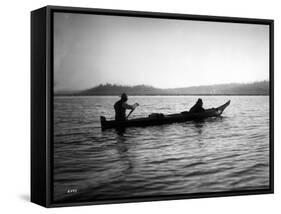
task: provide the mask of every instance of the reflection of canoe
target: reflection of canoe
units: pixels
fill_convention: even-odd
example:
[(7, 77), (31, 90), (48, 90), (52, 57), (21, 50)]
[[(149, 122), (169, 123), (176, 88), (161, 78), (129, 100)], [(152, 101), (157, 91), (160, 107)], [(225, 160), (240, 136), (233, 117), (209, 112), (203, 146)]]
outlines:
[(221, 106), (216, 108), (208, 109), (204, 112), (196, 113), (186, 112), (188, 111), (177, 114), (164, 115), (162, 114), (157, 114), (154, 116), (147, 117), (143, 118), (138, 118), (129, 120), (121, 121), (117, 121), (113, 120), (107, 121), (105, 117), (101, 116), (100, 118), (101, 122), (101, 126), (104, 131), (104, 129), (115, 128), (136, 127), (141, 127), (148, 126), (165, 124), (179, 122), (183, 122), (193, 120), (198, 120), (210, 117), (216, 117), (221, 115), (226, 107), (230, 104), (230, 100)]

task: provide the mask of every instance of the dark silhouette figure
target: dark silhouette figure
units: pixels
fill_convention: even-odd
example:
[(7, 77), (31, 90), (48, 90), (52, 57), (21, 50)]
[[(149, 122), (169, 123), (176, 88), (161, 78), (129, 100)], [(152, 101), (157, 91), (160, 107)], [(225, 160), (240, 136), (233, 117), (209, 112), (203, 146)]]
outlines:
[(126, 109), (130, 109), (132, 110), (136, 108), (140, 104), (136, 103), (133, 105), (131, 105), (127, 104), (128, 97), (126, 93), (124, 93), (121, 95), (121, 99), (114, 104), (115, 114), (115, 120), (118, 121), (122, 121), (126, 120)]
[(205, 112), (205, 109), (201, 106), (203, 106), (203, 102), (202, 99), (199, 98), (194, 106), (192, 106), (189, 112), (197, 113), (198, 112)]

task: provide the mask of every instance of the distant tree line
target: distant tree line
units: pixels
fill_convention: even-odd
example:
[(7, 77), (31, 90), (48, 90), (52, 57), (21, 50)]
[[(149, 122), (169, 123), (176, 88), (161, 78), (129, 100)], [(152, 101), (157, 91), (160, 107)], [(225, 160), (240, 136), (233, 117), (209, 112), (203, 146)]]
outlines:
[(166, 89), (156, 88), (152, 86), (144, 85), (128, 86), (106, 83), (108, 84), (101, 84), (95, 87), (82, 91), (76, 93), (76, 95), (118, 95), (124, 92), (130, 95), (201, 95), (225, 95), (223, 94), (232, 95), (269, 95), (269, 81), (259, 81), (261, 82), (245, 83), (239, 83), (221, 84), (204, 86), (200, 86), (186, 87), (180, 88)]
[(222, 84), (202, 86), (197, 86), (177, 88), (169, 88), (165, 89), (157, 88), (147, 85), (142, 85), (130, 86), (114, 84), (106, 83), (108, 84), (101, 84), (92, 88), (86, 90), (78, 91), (65, 91), (55, 92), (55, 95), (74, 95), (78, 96), (85, 95), (119, 95), (124, 92), (130, 95), (269, 95), (269, 81), (258, 81), (260, 82), (246, 83), (238, 83)]

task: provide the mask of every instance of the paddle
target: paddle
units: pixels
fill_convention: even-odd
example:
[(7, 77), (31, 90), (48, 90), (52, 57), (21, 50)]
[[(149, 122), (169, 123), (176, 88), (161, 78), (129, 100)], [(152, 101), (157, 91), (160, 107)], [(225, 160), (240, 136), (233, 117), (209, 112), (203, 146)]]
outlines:
[(133, 112), (136, 108), (137, 107), (140, 105), (138, 103), (137, 106), (133, 109), (132, 109), (126, 118), (126, 121), (129, 117)]

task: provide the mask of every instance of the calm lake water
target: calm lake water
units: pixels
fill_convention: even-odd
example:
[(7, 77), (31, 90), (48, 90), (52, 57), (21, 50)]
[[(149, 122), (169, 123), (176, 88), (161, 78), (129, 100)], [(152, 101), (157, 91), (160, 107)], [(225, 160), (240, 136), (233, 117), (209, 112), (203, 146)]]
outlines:
[[(113, 104), (120, 98), (107, 96), (94, 96), (90, 97), (54, 97), (54, 201), (91, 201), (101, 199), (110, 199), (128, 197), (155, 196), (207, 192), (218, 192), (234, 190), (259, 189), (269, 188), (269, 96), (201, 96), (205, 108), (218, 107), (230, 99), (231, 103), (221, 117), (208, 119), (203, 122), (188, 122), (142, 128), (127, 128), (124, 133), (119, 133), (114, 129), (101, 131), (99, 116), (103, 115), (108, 119), (114, 119), (114, 113)], [(131, 118), (145, 116), (151, 113), (176, 113), (187, 110), (195, 103), (198, 97), (190, 96), (130, 96), (128, 103), (138, 102), (141, 106), (135, 110)]]

